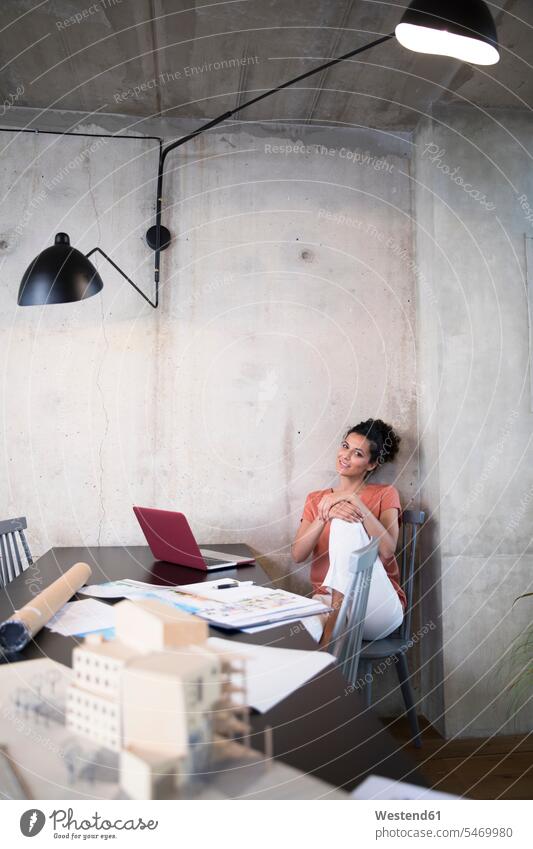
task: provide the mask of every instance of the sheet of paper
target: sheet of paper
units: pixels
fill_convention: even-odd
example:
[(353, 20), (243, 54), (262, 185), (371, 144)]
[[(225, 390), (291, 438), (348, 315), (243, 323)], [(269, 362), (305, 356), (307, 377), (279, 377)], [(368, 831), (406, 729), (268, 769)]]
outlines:
[(254, 585), (248, 582), (243, 582), (235, 587), (220, 589), (218, 585), (222, 581), (214, 581), (182, 586), (175, 588), (183, 595), (193, 595), (198, 598), (212, 601), (217, 605), (227, 606), (227, 613), (221, 616), (212, 615), (214, 619), (237, 628), (253, 627), (272, 621), (281, 621), (324, 612), (328, 609), (322, 602), (279, 589)]
[(220, 589), (219, 586), (228, 582), (222, 579), (212, 581), (184, 585), (176, 588), (180, 593), (192, 594), (204, 598), (231, 604), (246, 602), (250, 600), (261, 600), (275, 596), (281, 605), (283, 599), (287, 605), (292, 607), (296, 605), (301, 606), (314, 601), (304, 596), (299, 596), (275, 588), (256, 585), (251, 582), (241, 582), (235, 587)]
[(127, 579), (121, 580), (108, 582), (102, 584), (88, 585), (79, 590), (79, 594), (85, 595), (97, 598), (130, 598), (138, 596), (150, 591), (161, 589), (158, 585)]
[(330, 654), (318, 651), (306, 651), (253, 645), (219, 638), (208, 638), (208, 644), (218, 651), (237, 654), (246, 658), (247, 698), (249, 706), (263, 713), (267, 711), (300, 687), (311, 678), (335, 662), (335, 658)]
[(279, 627), (283, 625), (292, 624), (297, 620), (285, 620), (271, 623), (264, 625), (245, 628), (241, 629), (243, 633), (252, 634), (257, 633)]
[(282, 625), (289, 625), (296, 629), (305, 628), (318, 644), (323, 632), (323, 627), (320, 616), (310, 616), (300, 620), (296, 619), (286, 620), (276, 622), (264, 625), (241, 629), (243, 633), (253, 634), (279, 627)]
[(83, 636), (88, 633), (93, 633), (99, 631), (108, 631), (115, 626), (115, 614), (112, 606), (91, 598), (81, 601), (69, 602), (62, 607), (46, 625), (50, 630), (63, 636)]
[(408, 799), (441, 800), (454, 800), (463, 798), (454, 795), (421, 787), (412, 783), (397, 781), (377, 775), (371, 775), (355, 788), (349, 796), (353, 799), (367, 800), (378, 799), (403, 800)]
[[(177, 594), (174, 588), (127, 579), (124, 579), (97, 585), (91, 585), (83, 588), (79, 593), (96, 598), (124, 598), (132, 600), (155, 599), (172, 605), (193, 614), (198, 612), (200, 606), (195, 604), (185, 595)], [(203, 606), (208, 606), (208, 602), (203, 601)]]

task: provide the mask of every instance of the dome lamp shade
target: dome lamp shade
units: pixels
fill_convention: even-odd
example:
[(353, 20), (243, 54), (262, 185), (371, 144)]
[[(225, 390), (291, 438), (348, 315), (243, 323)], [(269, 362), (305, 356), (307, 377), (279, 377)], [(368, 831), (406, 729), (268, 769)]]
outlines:
[(477, 65), (492, 65), (499, 61), (499, 54), (496, 27), (488, 6), (481, 0), (469, 0), (446, 2), (435, 0), (415, 0), (409, 6), (395, 30), (397, 40), (408, 49), (422, 53), (447, 56)]
[(69, 236), (65, 233), (57, 233), (54, 245), (43, 250), (30, 264), (23, 275), (18, 294), (18, 306), (43, 305), (74, 302), (86, 299), (100, 292), (103, 287), (103, 282), (95, 267), (83, 253), (71, 246)]

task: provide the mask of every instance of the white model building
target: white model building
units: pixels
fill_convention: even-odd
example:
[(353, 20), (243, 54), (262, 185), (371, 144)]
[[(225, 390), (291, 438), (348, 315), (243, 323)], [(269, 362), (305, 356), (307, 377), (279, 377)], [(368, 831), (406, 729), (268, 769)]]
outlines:
[(120, 784), (132, 798), (146, 799), (172, 795), (186, 775), (205, 768), (215, 748), (231, 749), (235, 735), (244, 736), (249, 733), (248, 712), (245, 702), (245, 662), (237, 656), (225, 656), (207, 646), (208, 628), (204, 621), (158, 601), (124, 601), (116, 604), (116, 638), (106, 642), (101, 636), (87, 638), (73, 653), (73, 681), (68, 687), (66, 722), (73, 731), (120, 753)]

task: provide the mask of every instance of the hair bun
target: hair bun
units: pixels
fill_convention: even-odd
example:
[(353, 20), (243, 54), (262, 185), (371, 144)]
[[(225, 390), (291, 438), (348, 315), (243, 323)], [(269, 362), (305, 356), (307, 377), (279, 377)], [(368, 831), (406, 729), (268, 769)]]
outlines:
[(401, 439), (396, 433), (392, 426), (379, 419), (373, 419), (371, 418), (350, 428), (346, 433), (346, 437), (351, 433), (356, 433), (367, 438), (370, 444), (370, 456), (371, 462), (376, 462), (378, 467), (393, 460), (399, 451), (399, 446)]

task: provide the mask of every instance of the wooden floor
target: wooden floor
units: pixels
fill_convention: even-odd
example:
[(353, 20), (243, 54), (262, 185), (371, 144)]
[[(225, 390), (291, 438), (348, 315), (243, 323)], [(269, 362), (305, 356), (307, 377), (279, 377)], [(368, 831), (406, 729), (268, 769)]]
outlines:
[(422, 749), (416, 749), (413, 744), (407, 720), (402, 717), (384, 719), (388, 729), (398, 741), (405, 745), (405, 750), (414, 757), (429, 785), (435, 789), (474, 799), (490, 800), (495, 799), (533, 800), (533, 732), (528, 735), (463, 739), (446, 741), (424, 717), (419, 718), (422, 736)]

